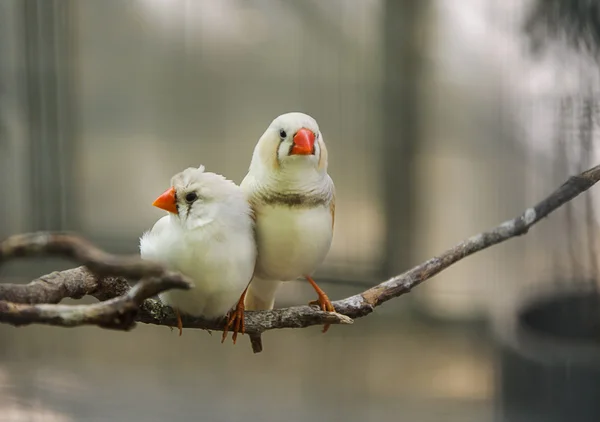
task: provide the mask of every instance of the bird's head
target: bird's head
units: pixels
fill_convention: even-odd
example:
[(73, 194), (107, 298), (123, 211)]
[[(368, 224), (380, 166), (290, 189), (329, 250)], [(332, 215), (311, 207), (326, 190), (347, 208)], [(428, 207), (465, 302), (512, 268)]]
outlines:
[(224, 220), (230, 217), (234, 217), (251, 212), (242, 191), (235, 183), (218, 174), (204, 171), (204, 165), (197, 168), (188, 168), (172, 177), (171, 186), (153, 202), (154, 206), (169, 212), (173, 219), (177, 219), (183, 227), (192, 230), (209, 224), (219, 219)]
[(290, 172), (316, 171), (320, 173), (327, 173), (327, 150), (316, 120), (307, 114), (296, 112), (292, 112), (281, 115), (274, 119), (256, 145), (250, 168), (254, 173), (270, 173), (283, 171)]

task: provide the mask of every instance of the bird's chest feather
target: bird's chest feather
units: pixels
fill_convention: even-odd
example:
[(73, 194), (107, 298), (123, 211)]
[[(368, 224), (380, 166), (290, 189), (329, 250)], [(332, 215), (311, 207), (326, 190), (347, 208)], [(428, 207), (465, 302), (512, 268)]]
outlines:
[[(230, 239), (222, 240), (216, 236), (209, 242), (203, 242), (200, 246), (190, 241), (185, 241), (173, 246), (171, 250), (171, 261), (176, 269), (183, 272), (193, 278), (196, 282), (195, 290), (199, 293), (205, 293), (233, 288), (236, 291), (240, 285), (245, 286), (249, 278), (242, 273), (250, 271), (250, 278), (253, 267), (252, 251), (248, 241), (241, 236), (234, 236)], [(239, 281), (240, 277), (247, 279)]]
[(256, 230), (259, 253), (257, 271), (262, 277), (284, 281), (290, 281), (302, 276), (311, 274), (324, 259), (330, 248), (333, 233), (332, 218), (329, 207), (319, 206), (311, 208), (293, 207), (275, 205), (262, 207), (257, 213), (257, 219)]
[(166, 235), (156, 241), (156, 247), (160, 249), (156, 254), (158, 262), (163, 262), (171, 269), (179, 271), (192, 278), (195, 286), (189, 291), (175, 290), (164, 292), (159, 295), (163, 302), (176, 307), (182, 311), (194, 315), (204, 315), (208, 317), (215, 317), (224, 315), (235, 303), (250, 280), (253, 274), (256, 252), (254, 242), (249, 232), (227, 237), (212, 236), (210, 242), (187, 237)]

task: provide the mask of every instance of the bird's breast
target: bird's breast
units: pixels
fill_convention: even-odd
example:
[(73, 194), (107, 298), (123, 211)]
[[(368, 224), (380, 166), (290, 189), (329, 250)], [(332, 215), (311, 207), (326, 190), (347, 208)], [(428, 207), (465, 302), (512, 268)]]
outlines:
[(328, 206), (319, 206), (307, 208), (301, 207), (290, 207), (279, 205), (266, 205), (257, 210), (256, 232), (258, 248), (257, 274), (262, 278), (285, 281), (289, 281), (313, 273), (324, 259), (328, 252), (331, 244), (333, 232), (331, 211)]
[(204, 236), (200, 230), (194, 233), (186, 233), (179, 230), (165, 230), (150, 236), (145, 236), (141, 246), (141, 253), (144, 258), (162, 263), (173, 270), (181, 272), (193, 280), (195, 286), (189, 290), (169, 290), (159, 295), (163, 303), (173, 306), (185, 313), (193, 315), (201, 315), (211, 318), (224, 315), (237, 301), (253, 275), (256, 257), (256, 248), (250, 224), (246, 229), (234, 232), (216, 231)]

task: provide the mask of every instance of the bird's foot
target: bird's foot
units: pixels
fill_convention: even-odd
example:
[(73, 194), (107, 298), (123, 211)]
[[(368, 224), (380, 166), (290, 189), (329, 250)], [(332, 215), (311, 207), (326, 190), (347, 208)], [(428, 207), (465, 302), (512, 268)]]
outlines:
[(183, 326), (181, 317), (179, 312), (175, 307), (174, 309), (177, 319), (177, 325), (179, 332), (179, 336), (183, 335), (182, 334), (182, 330)]
[(236, 344), (237, 336), (240, 331), (244, 335), (245, 333), (244, 309), (245, 310), (244, 302), (246, 290), (241, 297), (234, 309), (230, 311), (226, 325), (223, 332), (221, 343), (223, 343), (227, 337), (229, 329), (233, 327), (233, 333), (232, 338), (233, 344)]
[[(317, 293), (318, 295), (318, 299), (314, 301), (309, 302), (309, 305), (316, 305), (320, 307), (322, 311), (327, 312), (335, 312), (335, 308), (328, 297), (323, 290), (319, 288), (312, 278), (307, 276), (306, 278), (311, 284)], [(325, 324), (322, 331), (323, 333), (327, 332), (331, 324)]]

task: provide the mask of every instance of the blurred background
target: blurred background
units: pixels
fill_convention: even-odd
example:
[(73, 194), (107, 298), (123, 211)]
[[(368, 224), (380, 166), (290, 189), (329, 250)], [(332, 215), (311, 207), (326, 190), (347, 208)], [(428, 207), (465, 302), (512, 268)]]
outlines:
[[(597, 163), (600, 8), (594, 0), (313, 0), (291, 1), (263, 0), (0, 0), (0, 237), (36, 230), (68, 230), (80, 233), (113, 253), (137, 253), (138, 237), (163, 214), (150, 205), (177, 171), (200, 164), (239, 183), (246, 173), (254, 145), (270, 122), (285, 111), (304, 111), (317, 119), (330, 150), (330, 173), (337, 186), (336, 229), (331, 252), (315, 277), (333, 300), (355, 294), (521, 212), (549, 194), (569, 176)], [(334, 327), (324, 336), (318, 328), (270, 332), (263, 336), (265, 352), (253, 356), (246, 336), (234, 347), (203, 331), (185, 330), (181, 338), (166, 327), (140, 326), (128, 334), (92, 328), (0, 327), (0, 421), (282, 421), (600, 421), (600, 302), (598, 298), (598, 195), (593, 189), (536, 226), (529, 234), (468, 258), (398, 300), (392, 301), (350, 327)], [(22, 282), (73, 263), (45, 260), (13, 262), (0, 268), (1, 282)], [(276, 307), (312, 301), (314, 291), (304, 282), (293, 282), (281, 288)]]

